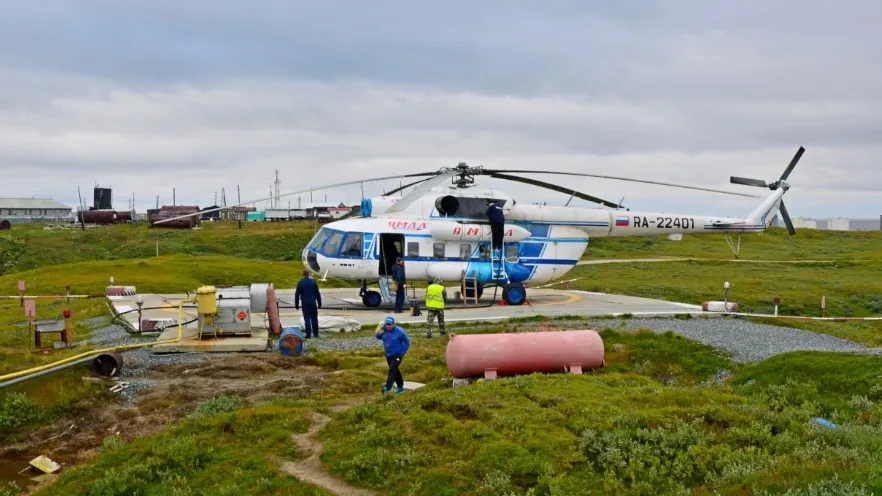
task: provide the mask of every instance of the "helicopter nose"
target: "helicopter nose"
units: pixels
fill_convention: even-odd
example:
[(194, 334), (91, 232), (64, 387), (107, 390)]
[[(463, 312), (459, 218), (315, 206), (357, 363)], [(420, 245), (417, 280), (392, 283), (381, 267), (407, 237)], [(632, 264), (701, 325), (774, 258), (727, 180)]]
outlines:
[(312, 250), (304, 250), (304, 261), (303, 259), (304, 266), (317, 273), (320, 272), (320, 266), (318, 262), (318, 257), (316, 252)]

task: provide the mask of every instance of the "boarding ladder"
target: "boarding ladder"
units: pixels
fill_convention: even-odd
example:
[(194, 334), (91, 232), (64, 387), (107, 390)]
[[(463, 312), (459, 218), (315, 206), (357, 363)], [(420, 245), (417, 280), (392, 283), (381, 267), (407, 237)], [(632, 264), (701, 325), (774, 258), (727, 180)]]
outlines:
[(504, 284), (508, 282), (508, 276), (505, 269), (505, 248), (503, 243), (503, 246), (499, 253), (498, 257), (496, 256), (492, 247), (490, 252), (491, 258), (491, 277), (495, 282)]
[[(478, 299), (477, 277), (473, 274), (468, 276), (464, 269), (461, 274), (461, 289), (460, 294), (463, 305), (467, 305), (470, 299), (477, 305)], [(472, 297), (467, 297), (468, 289), (472, 289)]]

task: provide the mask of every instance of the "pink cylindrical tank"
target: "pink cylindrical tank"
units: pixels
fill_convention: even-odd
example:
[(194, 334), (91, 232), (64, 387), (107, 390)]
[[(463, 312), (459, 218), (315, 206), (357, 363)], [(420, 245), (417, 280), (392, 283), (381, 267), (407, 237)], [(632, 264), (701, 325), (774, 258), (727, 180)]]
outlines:
[(596, 369), (604, 366), (604, 347), (602, 339), (595, 330), (571, 330), (542, 332), (487, 334), (452, 335), (447, 346), (446, 359), (448, 370), (454, 378), (468, 378), (482, 376), (493, 378), (500, 375), (525, 374), (536, 372), (554, 372), (568, 369), (573, 373), (579, 374), (584, 369)]

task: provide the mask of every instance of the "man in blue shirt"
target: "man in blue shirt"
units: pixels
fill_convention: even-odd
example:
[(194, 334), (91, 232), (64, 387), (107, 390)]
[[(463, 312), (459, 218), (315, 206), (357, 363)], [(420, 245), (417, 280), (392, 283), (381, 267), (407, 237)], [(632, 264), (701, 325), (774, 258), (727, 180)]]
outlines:
[(297, 284), (294, 297), (295, 309), (300, 309), (301, 304), (303, 308), (304, 326), (305, 338), (311, 338), (312, 334), (317, 338), (319, 337), (318, 312), (322, 305), (320, 291), (316, 281), (311, 278), (309, 270), (303, 270), (303, 277)]
[(399, 256), (396, 260), (396, 264), (392, 268), (393, 280), (397, 283), (396, 298), (394, 312), (397, 313), (402, 313), (405, 298), (406, 284), (406, 276), (403, 259)]
[(397, 387), (396, 393), (400, 393), (404, 391), (403, 385), (404, 381), (400, 369), (400, 365), (410, 346), (410, 339), (406, 332), (400, 327), (395, 324), (395, 320), (392, 316), (385, 318), (383, 328), (377, 331), (376, 337), (383, 341), (385, 355), (389, 368), (386, 383), (382, 389), (383, 394), (390, 391), (394, 382)]

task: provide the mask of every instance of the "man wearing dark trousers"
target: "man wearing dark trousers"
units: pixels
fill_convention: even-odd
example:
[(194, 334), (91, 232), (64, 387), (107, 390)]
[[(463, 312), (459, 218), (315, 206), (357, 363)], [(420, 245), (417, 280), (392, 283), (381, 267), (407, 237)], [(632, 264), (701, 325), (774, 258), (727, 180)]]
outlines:
[(503, 249), (504, 226), (505, 220), (502, 208), (496, 200), (491, 200), (490, 204), (487, 210), (487, 215), (491, 226), (492, 242), (492, 248), (494, 252), (494, 255), (501, 257), (502, 247)]
[(316, 281), (311, 278), (309, 270), (303, 270), (303, 277), (297, 284), (294, 297), (295, 309), (299, 310), (302, 304), (302, 311), (305, 323), (304, 328), (305, 338), (311, 338), (314, 332), (315, 339), (319, 337), (318, 312), (322, 305), (320, 291)]
[(404, 357), (409, 350), (410, 344), (410, 339), (406, 332), (400, 327), (395, 324), (395, 320), (392, 316), (385, 318), (383, 328), (378, 330), (375, 337), (383, 341), (384, 351), (389, 368), (386, 383), (380, 392), (385, 393), (391, 391), (393, 384), (397, 386), (396, 393), (400, 393), (404, 391), (403, 385), (404, 383), (400, 368), (401, 363)]
[(397, 283), (396, 298), (394, 312), (399, 313), (403, 312), (403, 308), (404, 304), (406, 287), (406, 277), (403, 258), (399, 257), (396, 259), (396, 263), (392, 268), (393, 280)]

